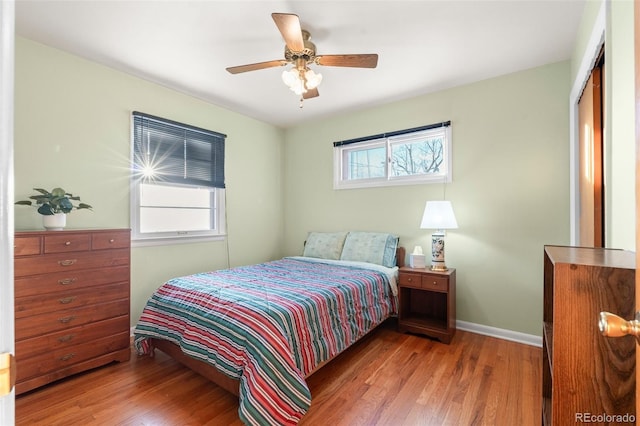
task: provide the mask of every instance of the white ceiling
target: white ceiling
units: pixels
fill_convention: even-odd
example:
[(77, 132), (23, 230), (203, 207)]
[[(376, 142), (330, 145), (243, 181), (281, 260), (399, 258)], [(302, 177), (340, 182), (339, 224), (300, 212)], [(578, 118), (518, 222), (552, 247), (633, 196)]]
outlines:
[[(175, 89), (229, 109), (281, 127), (381, 104), (567, 59), (572, 55), (578, 26), (586, 0), (487, 0), (339, 1), (317, 0), (284, 1), (208, 0), (109, 0), (16, 0), (16, 34)], [(226, 67), (283, 58), (284, 42), (271, 17), (271, 12), (294, 13), (299, 15), (303, 27), (310, 31), (319, 54), (379, 53), (377, 69), (315, 67), (323, 76), (319, 97), (305, 101), (301, 110), (297, 96), (282, 83), (280, 67), (232, 75), (225, 71)]]

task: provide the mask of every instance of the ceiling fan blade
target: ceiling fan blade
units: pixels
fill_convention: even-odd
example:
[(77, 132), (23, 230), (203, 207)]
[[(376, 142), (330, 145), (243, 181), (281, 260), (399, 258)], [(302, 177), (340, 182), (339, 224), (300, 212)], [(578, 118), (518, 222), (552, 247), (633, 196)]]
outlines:
[(307, 92), (303, 94), (303, 99), (308, 99), (320, 96), (317, 88), (315, 88), (313, 89), (307, 90)]
[(316, 57), (315, 61), (318, 65), (329, 66), (347, 67), (370, 68), (374, 68), (377, 66), (378, 56), (377, 54), (346, 54), (342, 55), (321, 55)]
[(284, 39), (287, 46), (292, 52), (300, 52), (304, 50), (304, 44), (300, 22), (298, 16), (294, 14), (278, 13), (272, 13), (272, 17)]
[(283, 66), (289, 63), (285, 60), (274, 60), (270, 61), (244, 65), (231, 67), (226, 68), (227, 71), (232, 74), (236, 74), (251, 71), (257, 70), (279, 66)]

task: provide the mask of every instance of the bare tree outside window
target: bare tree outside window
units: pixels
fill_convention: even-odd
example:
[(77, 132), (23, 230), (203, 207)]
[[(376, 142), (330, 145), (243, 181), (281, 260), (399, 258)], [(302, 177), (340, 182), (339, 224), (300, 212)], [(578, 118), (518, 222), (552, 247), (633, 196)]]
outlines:
[(391, 145), (391, 172), (392, 176), (408, 176), (420, 174), (439, 173), (444, 160), (443, 137), (438, 137), (417, 142), (409, 143), (401, 143)]

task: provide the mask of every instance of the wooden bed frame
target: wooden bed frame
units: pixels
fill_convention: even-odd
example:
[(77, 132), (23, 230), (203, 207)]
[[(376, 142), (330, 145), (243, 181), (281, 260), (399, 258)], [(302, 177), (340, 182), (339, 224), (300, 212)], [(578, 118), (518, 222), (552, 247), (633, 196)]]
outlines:
[[(151, 343), (152, 347), (160, 350), (182, 364), (216, 384), (234, 395), (239, 396), (239, 380), (228, 377), (207, 363), (184, 354), (179, 346), (169, 341), (160, 339), (151, 339)], [(400, 267), (404, 266), (406, 251), (404, 247), (398, 247), (396, 252), (397, 266)], [(334, 358), (340, 354), (340, 352), (333, 357), (321, 363), (311, 372), (306, 377), (310, 376), (328, 363)], [(360, 338), (369, 334), (367, 333)]]

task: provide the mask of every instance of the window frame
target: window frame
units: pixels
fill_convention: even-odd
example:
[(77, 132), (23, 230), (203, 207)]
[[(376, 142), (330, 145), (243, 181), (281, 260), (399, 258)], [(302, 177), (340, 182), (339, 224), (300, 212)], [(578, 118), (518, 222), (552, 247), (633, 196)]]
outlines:
[[(217, 240), (223, 240), (226, 236), (226, 191), (222, 182), (222, 187), (215, 187), (213, 183), (210, 185), (194, 183), (181, 183), (158, 180), (144, 176), (140, 167), (140, 163), (136, 157), (136, 117), (149, 118), (165, 125), (208, 133), (220, 138), (227, 138), (225, 135), (142, 113), (133, 112), (131, 116), (131, 140), (130, 209), (131, 233), (132, 247), (143, 246), (177, 244)], [(160, 232), (141, 232), (141, 201), (141, 184), (148, 184), (164, 186), (175, 188), (191, 188), (206, 189), (211, 192), (210, 201), (210, 210), (211, 227), (207, 230), (183, 230)], [(161, 207), (183, 207), (168, 203)], [(224, 158), (224, 147), (222, 153)]]
[[(449, 121), (426, 126), (344, 141), (334, 143), (334, 167), (333, 186), (335, 190), (406, 185), (441, 183), (452, 183), (452, 150), (451, 125)], [(443, 163), (444, 169), (441, 173), (419, 174), (400, 176), (392, 176), (392, 147), (395, 145), (408, 144), (418, 139), (422, 139), (440, 134), (444, 137), (443, 150)], [(349, 152), (376, 147), (384, 147), (386, 156), (385, 163), (385, 177), (346, 179), (349, 165), (347, 161)]]

